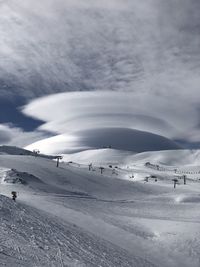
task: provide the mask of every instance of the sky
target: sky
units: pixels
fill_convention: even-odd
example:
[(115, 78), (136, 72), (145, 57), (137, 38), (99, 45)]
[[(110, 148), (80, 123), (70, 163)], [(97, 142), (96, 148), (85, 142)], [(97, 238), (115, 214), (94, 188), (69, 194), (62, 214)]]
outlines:
[(8, 144), (22, 146), (26, 146), (43, 139), (47, 146), (56, 140), (69, 140), (69, 144), (75, 149), (95, 146), (84, 141), (94, 135), (94, 131), (105, 129), (103, 136), (103, 140), (108, 138), (113, 129), (117, 129), (119, 140), (125, 135), (129, 135), (131, 129), (133, 139), (138, 131), (144, 132), (158, 136), (166, 138), (183, 147), (200, 148), (200, 92), (199, 88), (200, 80), (200, 22), (199, 18), (200, 2), (196, 0), (149, 0), (145, 1), (133, 0), (45, 0), (37, 2), (32, 0), (0, 0), (0, 144)]

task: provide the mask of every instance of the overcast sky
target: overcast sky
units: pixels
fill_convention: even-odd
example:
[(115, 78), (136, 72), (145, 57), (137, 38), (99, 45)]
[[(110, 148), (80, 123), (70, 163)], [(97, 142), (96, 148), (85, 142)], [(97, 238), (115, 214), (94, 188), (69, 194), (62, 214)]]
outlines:
[[(98, 98), (105, 102), (103, 91), (112, 91), (109, 95), (109, 101), (120, 99), (119, 108), (116, 104), (111, 110), (103, 107), (106, 112), (101, 117), (101, 107), (96, 113), (101, 119), (96, 127), (102, 128), (104, 123), (112, 123), (114, 127), (125, 127), (149, 132), (162, 135), (173, 140), (180, 140), (187, 146), (192, 147), (199, 144), (200, 106), (200, 52), (200, 23), (199, 16), (200, 0), (148, 0), (144, 1), (134, 0), (45, 0), (41, 1), (25, 0), (0, 0), (0, 125), (0, 143), (17, 143), (17, 145), (25, 145), (55, 133), (50, 125), (55, 125), (54, 117), (43, 118), (37, 114), (37, 110), (25, 113), (35, 118), (25, 117), (21, 111), (20, 107), (39, 97), (62, 92), (75, 91), (101, 91), (102, 93), (97, 92)], [(75, 114), (79, 117), (80, 105), (83, 96), (79, 95), (75, 104), (75, 110), (69, 105), (70, 114), (61, 119), (65, 121)], [(80, 125), (86, 125), (86, 120), (81, 124), (79, 119), (69, 126), (74, 127), (73, 131), (84, 129)], [(133, 99), (133, 103), (143, 103), (133, 108), (128, 99)], [(95, 111), (91, 108), (89, 112), (87, 124), (91, 123), (90, 115)], [(95, 100), (89, 94), (86, 102)], [(54, 108), (60, 104), (58, 95)], [(13, 137), (14, 132), (18, 133), (19, 139)], [(60, 129), (61, 125), (56, 120), (56, 127)], [(64, 96), (66, 101), (72, 96)], [(120, 119), (115, 120), (117, 112)], [(57, 134), (64, 133), (62, 128)], [(69, 129), (68, 125), (64, 124), (64, 128)], [(114, 91), (121, 93), (120, 97)], [(27, 137), (21, 139), (22, 134)], [(63, 110), (66, 105), (62, 103)], [(48, 96), (45, 101), (49, 101)]]

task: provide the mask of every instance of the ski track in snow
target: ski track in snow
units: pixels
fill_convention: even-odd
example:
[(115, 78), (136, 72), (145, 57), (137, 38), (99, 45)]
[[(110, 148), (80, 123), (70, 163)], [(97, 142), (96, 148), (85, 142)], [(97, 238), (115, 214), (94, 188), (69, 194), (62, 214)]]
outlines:
[[(119, 166), (114, 171), (107, 165), (112, 164), (112, 158), (108, 164), (104, 163), (104, 170), (101, 176), (99, 168), (102, 164), (98, 160), (98, 155), (95, 155), (96, 161), (92, 171), (88, 170), (87, 164), (61, 163), (57, 169), (55, 162), (48, 159), (30, 156), (0, 155), (0, 194), (8, 197), (0, 196), (0, 266), (117, 266), (159, 266), (168, 267), (191, 266), (198, 267), (200, 263), (200, 215), (199, 211), (200, 205), (200, 183), (198, 179), (198, 164), (181, 167), (183, 165), (167, 166), (159, 163), (160, 170), (143, 166), (146, 160), (155, 162), (155, 153), (149, 154), (129, 156), (120, 164), (113, 164)], [(179, 177), (179, 184), (175, 190), (171, 179), (178, 174), (173, 172), (175, 167), (191, 173), (187, 175), (187, 185), (183, 185), (183, 180)], [(18, 192), (18, 198), (15, 204), (10, 198), (10, 193), (13, 189)], [(145, 182), (146, 175), (157, 175), (157, 182), (152, 178)], [(133, 174), (135, 178), (130, 178)], [(162, 153), (162, 162), (164, 158)]]

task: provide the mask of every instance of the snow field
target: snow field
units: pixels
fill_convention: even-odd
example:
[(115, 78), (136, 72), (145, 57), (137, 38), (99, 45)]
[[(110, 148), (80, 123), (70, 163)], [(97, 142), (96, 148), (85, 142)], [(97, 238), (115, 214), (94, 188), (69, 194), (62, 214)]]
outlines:
[[(6, 266), (13, 265), (14, 257), (18, 257), (13, 266), (146, 266), (164, 266), (168, 267), (175, 266), (199, 266), (200, 238), (199, 234), (200, 224), (200, 184), (198, 176), (198, 165), (180, 165), (175, 161), (173, 165), (166, 164), (163, 154), (167, 154), (167, 162), (171, 152), (158, 152), (156, 158), (162, 158), (162, 162), (155, 160), (155, 153), (148, 152), (148, 157), (141, 155), (132, 155), (115, 151), (112, 158), (113, 150), (103, 150), (98, 157), (98, 151), (87, 152), (87, 158), (84, 158), (84, 153), (79, 154), (78, 162), (75, 154), (63, 160), (58, 169), (55, 162), (48, 159), (30, 156), (4, 155), (0, 156), (0, 175), (3, 182), (0, 186), (0, 193), (10, 198), (10, 191), (15, 190), (20, 194), (16, 203), (2, 196), (1, 215), (1, 233), (7, 232), (9, 234), (1, 234), (4, 241), (9, 236), (9, 242), (0, 246), (3, 251), (0, 255), (0, 262)], [(183, 185), (183, 179), (179, 179), (179, 183), (174, 190), (172, 179), (183, 174), (174, 173), (174, 168), (187, 170), (187, 184)], [(34, 234), (34, 242), (30, 243), (31, 228), (32, 223), (36, 226)], [(145, 165), (147, 161), (160, 167), (159, 170)], [(107, 151), (109, 151), (106, 160), (101, 161)], [(14, 249), (12, 244), (18, 244), (19, 249)], [(93, 162), (90, 172), (88, 165)], [(74, 234), (78, 243), (74, 244)], [(29, 250), (28, 244), (24, 249), (24, 245), (31, 243)], [(99, 167), (104, 167), (102, 174)], [(21, 257), (19, 251), (24, 251)], [(25, 236), (27, 242), (22, 241)], [(18, 183), (19, 176), (22, 182)], [(147, 182), (145, 177), (150, 177)], [(58, 245), (59, 241), (64, 245)], [(3, 206), (7, 207), (6, 212)], [(33, 265), (28, 265), (31, 261)]]

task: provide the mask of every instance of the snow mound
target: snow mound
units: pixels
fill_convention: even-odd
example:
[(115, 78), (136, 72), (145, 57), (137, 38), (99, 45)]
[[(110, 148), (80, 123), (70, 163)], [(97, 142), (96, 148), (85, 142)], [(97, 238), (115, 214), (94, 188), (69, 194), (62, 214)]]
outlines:
[(188, 195), (179, 195), (176, 199), (175, 198), (176, 202), (181, 203), (200, 203), (200, 194), (192, 194), (194, 195), (190, 194), (186, 194)]
[(126, 159), (127, 163), (135, 163), (133, 162), (139, 163), (152, 162), (150, 163), (161, 164), (171, 166), (178, 166), (191, 165), (200, 166), (200, 150), (168, 150), (164, 151), (160, 151), (146, 152), (141, 153), (131, 156)]
[(63, 160), (67, 162), (71, 161), (83, 164), (87, 164), (91, 163), (103, 165), (107, 164), (119, 164), (123, 163), (127, 156), (133, 155), (133, 152), (119, 150), (106, 148), (104, 149), (100, 149), (88, 150), (72, 154), (63, 154)]
[(4, 184), (27, 184), (31, 182), (37, 182), (42, 183), (42, 181), (37, 177), (31, 174), (30, 173), (17, 171), (16, 169), (1, 169), (0, 176), (1, 177), (2, 177), (1, 183)]

